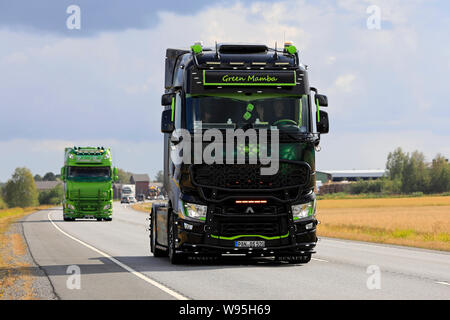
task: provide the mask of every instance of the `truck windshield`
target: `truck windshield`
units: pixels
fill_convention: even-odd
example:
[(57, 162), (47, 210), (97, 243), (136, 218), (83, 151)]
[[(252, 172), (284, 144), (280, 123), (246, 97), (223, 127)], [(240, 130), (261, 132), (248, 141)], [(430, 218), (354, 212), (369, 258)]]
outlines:
[(110, 171), (110, 167), (68, 167), (68, 180), (83, 181), (89, 180), (90, 181), (106, 181), (111, 179)]
[(294, 130), (307, 133), (309, 130), (309, 108), (307, 95), (300, 97), (287, 96), (267, 97), (238, 95), (229, 97), (227, 96), (191, 96), (186, 98), (186, 127), (188, 130), (197, 129), (201, 123), (202, 127), (206, 129), (211, 128), (240, 128), (248, 126), (259, 127), (276, 127), (282, 130)]

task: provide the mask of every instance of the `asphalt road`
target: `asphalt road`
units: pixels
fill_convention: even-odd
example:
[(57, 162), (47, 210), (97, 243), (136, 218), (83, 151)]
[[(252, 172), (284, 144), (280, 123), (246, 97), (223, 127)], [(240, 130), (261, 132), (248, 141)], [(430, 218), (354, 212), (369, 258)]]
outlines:
[[(35, 261), (48, 277), (55, 293), (61, 299), (353, 299), (450, 299), (450, 254), (443, 252), (332, 239), (321, 239), (311, 262), (305, 265), (293, 265), (264, 261), (232, 260), (215, 264), (204, 265), (197, 263), (175, 266), (170, 264), (167, 258), (154, 258), (150, 253), (147, 214), (133, 210), (127, 205), (115, 204), (113, 222), (98, 222), (94, 220), (79, 220), (75, 222), (63, 222), (61, 209), (40, 211), (27, 217), (23, 222), (25, 237)], [(79, 278), (73, 273), (78, 267), (80, 271)]]

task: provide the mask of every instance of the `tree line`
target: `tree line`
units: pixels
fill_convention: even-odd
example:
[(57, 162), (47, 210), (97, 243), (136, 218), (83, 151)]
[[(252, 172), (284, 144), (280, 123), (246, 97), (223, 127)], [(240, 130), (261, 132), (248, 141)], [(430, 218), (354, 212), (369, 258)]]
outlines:
[(438, 153), (431, 162), (427, 163), (423, 152), (416, 151), (409, 153), (404, 152), (401, 148), (398, 148), (388, 154), (386, 165), (386, 173), (383, 178), (375, 180), (358, 181), (349, 185), (348, 190), (352, 194), (369, 193), (400, 194), (427, 193), (427, 194), (438, 193), (445, 193), (450, 192), (450, 165), (447, 158)]
[[(0, 209), (3, 209), (17, 207), (28, 207), (47, 204), (50, 205), (56, 205), (61, 204), (64, 198), (64, 189), (62, 184), (60, 184), (51, 189), (45, 190), (37, 190), (35, 182), (40, 181), (60, 181), (61, 179), (60, 175), (52, 172), (48, 172), (42, 176), (37, 173), (34, 177), (29, 169), (25, 168), (16, 168), (11, 178), (0, 189)], [(130, 179), (133, 173), (118, 168), (119, 183), (125, 184), (130, 183)], [(163, 172), (161, 171), (156, 174), (155, 180), (162, 181)]]
[[(376, 180), (359, 181), (350, 184), (347, 191), (354, 194), (367, 193), (399, 194), (428, 193), (450, 193), (450, 164), (444, 156), (437, 154), (430, 163), (426, 163), (424, 154), (418, 151), (406, 153), (400, 147), (387, 155), (386, 176)], [(11, 178), (0, 189), (0, 209), (15, 207), (27, 207), (42, 204), (56, 205), (62, 203), (64, 195), (64, 190), (61, 183), (52, 189), (37, 191), (35, 181), (60, 181), (60, 176), (48, 171), (42, 178), (39, 174), (34, 176), (28, 168), (16, 168)], [(119, 183), (129, 183), (132, 173), (118, 168)], [(155, 177), (155, 181), (162, 182), (164, 173), (160, 170)]]

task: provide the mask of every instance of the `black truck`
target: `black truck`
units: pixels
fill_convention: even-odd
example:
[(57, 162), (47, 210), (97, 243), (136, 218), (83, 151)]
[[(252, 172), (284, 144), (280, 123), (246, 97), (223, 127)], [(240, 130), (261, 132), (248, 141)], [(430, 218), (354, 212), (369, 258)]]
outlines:
[[(254, 257), (272, 257), (277, 260), (293, 263), (308, 263), (317, 243), (316, 233), (315, 152), (319, 147), (320, 135), (329, 131), (328, 114), (318, 108), (328, 106), (327, 97), (309, 86), (307, 67), (300, 62), (297, 48), (289, 42), (279, 49), (257, 44), (217, 44), (210, 49), (196, 42), (189, 50), (167, 48), (165, 64), (165, 92), (162, 96), (161, 130), (164, 134), (164, 188), (169, 196), (166, 203), (153, 204), (150, 216), (150, 248), (155, 257), (169, 256), (171, 263), (182, 263), (189, 257), (203, 259), (236, 255)], [(247, 133), (251, 131), (256, 134), (256, 142)], [(210, 155), (215, 159), (202, 158), (206, 154)], [(269, 166), (276, 167), (267, 175)], [(208, 142), (217, 142), (214, 149)]]

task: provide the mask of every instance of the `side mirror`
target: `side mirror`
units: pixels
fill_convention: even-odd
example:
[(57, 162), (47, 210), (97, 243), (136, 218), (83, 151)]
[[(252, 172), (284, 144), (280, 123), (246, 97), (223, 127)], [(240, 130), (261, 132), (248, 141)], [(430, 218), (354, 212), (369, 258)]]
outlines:
[(319, 94), (315, 94), (315, 98), (316, 102), (319, 106), (326, 107), (328, 106), (328, 100), (326, 95)]
[(171, 93), (167, 93), (169, 94), (163, 94), (161, 100), (161, 104), (162, 106), (166, 106), (171, 105), (174, 98), (175, 98), (175, 94)]
[[(320, 134), (321, 133), (325, 134), (329, 132), (329, 121), (327, 112), (321, 110), (318, 116), (317, 126), (317, 130)], [(317, 116), (317, 113), (316, 114)]]
[(61, 170), (61, 180), (64, 181), (65, 181), (65, 167), (62, 167)]
[(172, 133), (174, 130), (174, 124), (171, 118), (172, 118), (172, 110), (170, 109), (166, 110), (165, 109), (162, 113), (161, 122), (161, 132), (164, 133)]
[(113, 180), (114, 182), (118, 181), (118, 171), (117, 167), (114, 167), (113, 170)]

